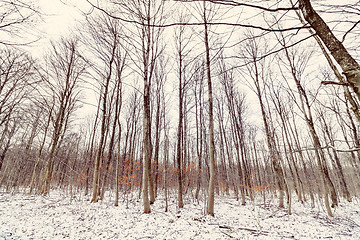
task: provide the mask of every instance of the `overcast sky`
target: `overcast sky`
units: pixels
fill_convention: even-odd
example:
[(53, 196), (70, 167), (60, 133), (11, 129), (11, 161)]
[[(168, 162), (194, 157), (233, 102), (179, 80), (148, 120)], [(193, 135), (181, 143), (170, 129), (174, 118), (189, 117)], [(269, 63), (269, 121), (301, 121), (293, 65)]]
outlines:
[[(89, 6), (85, 0), (78, 0), (74, 1), (68, 0), (39, 0), (39, 5), (40, 9), (43, 14), (43, 21), (39, 23), (36, 27), (40, 32), (40, 40), (33, 45), (30, 50), (34, 56), (41, 58), (43, 53), (49, 49), (50, 43), (50, 39), (55, 41), (62, 36), (67, 36), (72, 34), (72, 30), (76, 25), (78, 20), (79, 20), (83, 17), (81, 12), (79, 8), (83, 11), (89, 10)], [(78, 114), (85, 116), (93, 111), (93, 107), (92, 107), (84, 103), (83, 107)], [(89, 100), (95, 98), (92, 92), (85, 91), (87, 92), (83, 92), (85, 99), (82, 99), (86, 102), (93, 102)]]
[(43, 14), (44, 22), (39, 25), (40, 30), (44, 33), (44, 38), (51, 39), (55, 39), (63, 35), (67, 35), (70, 31), (69, 32), (69, 28), (74, 27), (76, 23), (76, 19), (81, 19), (81, 13), (78, 8), (85, 9), (89, 8), (86, 0), (78, 0), (74, 1), (64, 0), (39, 0), (39, 5)]

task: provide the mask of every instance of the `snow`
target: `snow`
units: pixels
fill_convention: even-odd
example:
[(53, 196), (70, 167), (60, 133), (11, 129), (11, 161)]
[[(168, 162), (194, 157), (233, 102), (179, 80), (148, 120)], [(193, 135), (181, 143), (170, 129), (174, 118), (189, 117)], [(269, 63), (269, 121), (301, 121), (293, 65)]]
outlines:
[(122, 196), (118, 207), (113, 206), (113, 196), (107, 195), (104, 201), (96, 203), (90, 203), (88, 198), (81, 194), (67, 194), (58, 190), (53, 190), (48, 197), (23, 193), (13, 193), (0, 192), (0, 239), (159, 239), (316, 239), (360, 239), (360, 210), (359, 199), (355, 199), (350, 203), (342, 200), (339, 205), (334, 211), (334, 218), (329, 218), (319, 202), (312, 209), (309, 203), (302, 204), (293, 200), (292, 215), (288, 215), (286, 209), (279, 209), (274, 199), (269, 197), (265, 202), (259, 200), (253, 202), (248, 200), (247, 205), (243, 206), (232, 196), (216, 196), (215, 217), (204, 215), (205, 204), (203, 200), (198, 202), (189, 196), (185, 197), (185, 206), (180, 211), (176, 206), (175, 193), (169, 200), (169, 211), (165, 213), (165, 202), (163, 197), (159, 196), (152, 208), (151, 214), (143, 214), (141, 200), (137, 198), (137, 193), (128, 196), (128, 205), (126, 200), (126, 196)]

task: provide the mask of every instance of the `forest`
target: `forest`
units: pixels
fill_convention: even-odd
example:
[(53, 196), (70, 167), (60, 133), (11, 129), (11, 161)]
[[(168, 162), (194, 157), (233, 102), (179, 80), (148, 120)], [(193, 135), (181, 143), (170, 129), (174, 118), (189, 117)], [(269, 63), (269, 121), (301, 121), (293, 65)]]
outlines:
[[(48, 17), (37, 1), (0, 0), (0, 190), (4, 193), (26, 192), (29, 196), (48, 196), (59, 191), (71, 197), (82, 194), (90, 205), (105, 200), (116, 206), (136, 202), (142, 213), (151, 214), (154, 204), (159, 200), (164, 205), (162, 211), (168, 212), (169, 204), (175, 204), (177, 209), (183, 209), (191, 198), (194, 202), (203, 202), (205, 215), (217, 216), (217, 198), (232, 197), (242, 206), (269, 199), (291, 216), (293, 205), (306, 203), (314, 208), (318, 203), (330, 220), (340, 203), (358, 201), (360, 186), (360, 67), (359, 62), (360, 2), (356, 0), (345, 3), (339, 1), (291, 0), (286, 1), (206, 0), (84, 0), (82, 4), (64, 0), (63, 4), (77, 12), (79, 16), (67, 34), (45, 41), (38, 27)], [(41, 46), (34, 47), (40, 40)]]

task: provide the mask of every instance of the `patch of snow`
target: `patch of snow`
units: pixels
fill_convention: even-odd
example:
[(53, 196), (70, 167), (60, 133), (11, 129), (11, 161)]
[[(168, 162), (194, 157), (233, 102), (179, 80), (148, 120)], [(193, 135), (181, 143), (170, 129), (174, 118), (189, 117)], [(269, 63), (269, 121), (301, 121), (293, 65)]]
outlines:
[(165, 205), (164, 199), (160, 195), (151, 208), (152, 212), (148, 214), (142, 214), (142, 201), (136, 198), (136, 192), (131, 196), (127, 207), (126, 201), (119, 201), (119, 207), (113, 206), (113, 196), (107, 196), (105, 200), (97, 203), (92, 203), (82, 194), (70, 196), (60, 191), (52, 191), (48, 197), (19, 193), (15, 194), (0, 192), (0, 240), (37, 239), (191, 239), (330, 239), (360, 239), (360, 210), (359, 199), (355, 199), (350, 203), (343, 200), (334, 211), (335, 217), (330, 218), (326, 215), (326, 211), (318, 204), (318, 208), (311, 208), (309, 203), (302, 204), (293, 200), (292, 215), (288, 215), (286, 209), (279, 209), (274, 200), (270, 199), (265, 203), (257, 201), (248, 201), (247, 205), (243, 206), (231, 196), (216, 196), (215, 217), (204, 215), (204, 200), (198, 202), (188, 197), (185, 198), (185, 205), (183, 209), (177, 209), (175, 194), (169, 200), (169, 211), (164, 213)]

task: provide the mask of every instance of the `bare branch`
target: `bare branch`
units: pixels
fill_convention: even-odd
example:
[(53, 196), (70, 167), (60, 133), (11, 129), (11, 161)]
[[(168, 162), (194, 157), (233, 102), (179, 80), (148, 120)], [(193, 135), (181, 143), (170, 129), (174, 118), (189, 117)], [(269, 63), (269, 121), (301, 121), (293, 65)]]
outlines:
[[(180, 26), (202, 26), (205, 24), (201, 22), (187, 22), (189, 23), (176, 22), (164, 24), (150, 24), (134, 20), (131, 20), (116, 16), (112, 14), (106, 10), (92, 3), (91, 0), (87, 0), (87, 1), (93, 8), (98, 10), (110, 17), (127, 23), (132, 23), (140, 26), (144, 26), (158, 28), (162, 28)], [(216, 26), (227, 26), (240, 27), (256, 29), (265, 31), (274, 32), (295, 31), (296, 31), (303, 29), (307, 29), (311, 27), (309, 26), (304, 25), (302, 26), (285, 28), (281, 29), (274, 29), (248, 24), (235, 23), (221, 22), (208, 22), (207, 25)]]
[[(238, 2), (230, 0), (206, 0), (207, 2), (211, 2), (211, 3), (224, 5), (231, 6), (236, 6), (249, 7), (259, 9), (265, 11), (271, 12), (284, 11), (296, 10), (300, 9), (298, 7), (284, 8), (275, 8), (273, 9), (251, 4), (243, 3)], [(204, 0), (175, 0), (173, 1), (184, 2), (201, 2)]]
[(347, 35), (349, 33), (360, 23), (360, 20), (358, 21), (348, 30), (346, 32), (343, 36), (342, 41), (340, 42), (344, 42)]
[(332, 149), (338, 152), (355, 152), (360, 151), (360, 148), (343, 149), (339, 149), (331, 145), (325, 145), (327, 146), (323, 146), (319, 148), (313, 147), (308, 147), (300, 149), (295, 150), (292, 152), (300, 152), (310, 150), (328, 149)]
[(342, 82), (328, 81), (322, 81), (321, 84), (326, 85), (333, 84), (331, 85), (336, 85), (349, 86), (349, 83)]

